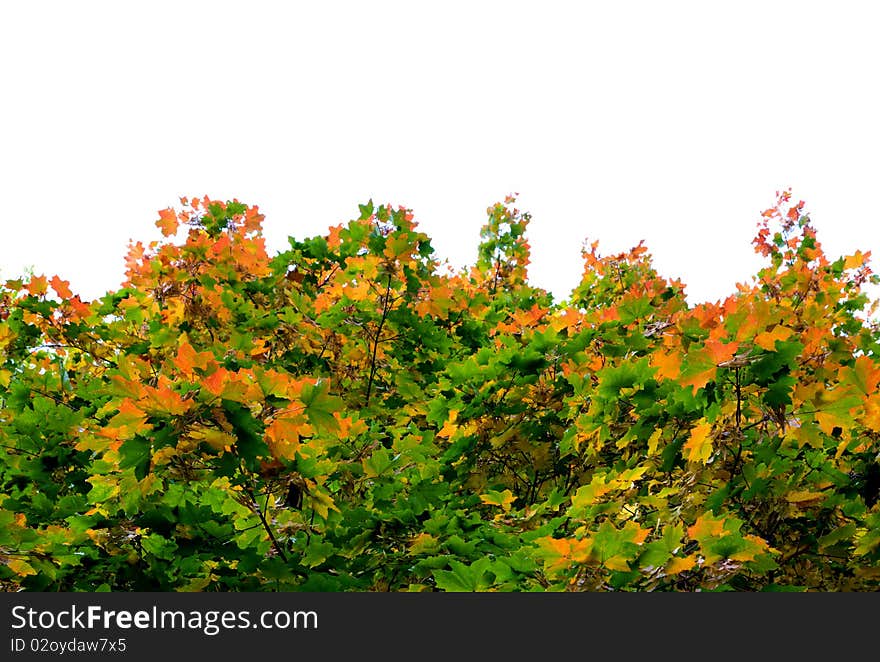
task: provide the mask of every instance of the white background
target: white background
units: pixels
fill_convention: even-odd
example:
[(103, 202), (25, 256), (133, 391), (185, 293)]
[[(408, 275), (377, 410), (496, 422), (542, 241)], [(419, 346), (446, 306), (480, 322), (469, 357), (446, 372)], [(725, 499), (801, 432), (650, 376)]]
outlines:
[(309, 237), (357, 216), (357, 204), (368, 201), (410, 207), (440, 256), (458, 267), (473, 262), (486, 207), (517, 191), (519, 208), (531, 212), (532, 282), (565, 299), (581, 277), (583, 241), (599, 239), (602, 254), (620, 252), (644, 239), (662, 275), (684, 280), (691, 302), (724, 298), (761, 264), (750, 243), (761, 211), (772, 205), (777, 190), (792, 187), (793, 198), (805, 200), (824, 247), (834, 257), (862, 250), (880, 251), (880, 220), (876, 200), (880, 178), (880, 23), (872, 3), (836, 2), (487, 2), (329, 2), (14, 2), (0, 1), (0, 277), (18, 277), (25, 269), (65, 278), (87, 299), (120, 285), (127, 241), (158, 239), (157, 212), (187, 196), (233, 199), (260, 206), (271, 253), (286, 247), (286, 236)]

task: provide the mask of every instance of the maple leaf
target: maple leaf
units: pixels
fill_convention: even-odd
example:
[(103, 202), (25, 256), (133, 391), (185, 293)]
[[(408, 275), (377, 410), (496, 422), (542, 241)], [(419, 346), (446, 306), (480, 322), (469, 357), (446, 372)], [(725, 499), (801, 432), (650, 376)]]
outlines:
[(324, 489), (311, 481), (307, 481), (309, 502), (316, 513), (326, 520), (328, 518), (330, 510), (340, 512), (340, 509), (336, 506), (335, 501), (329, 493)]
[(733, 357), (737, 350), (739, 345), (738, 341), (732, 341), (728, 343), (724, 343), (710, 338), (706, 341), (705, 346), (712, 360), (717, 365), (728, 361)]
[(859, 268), (866, 264), (871, 255), (871, 250), (864, 253), (857, 251), (853, 255), (847, 256), (844, 260), (844, 269), (850, 270)]
[(873, 360), (869, 357), (864, 355), (856, 358), (853, 366), (844, 366), (840, 368), (837, 375), (838, 379), (841, 384), (852, 384), (858, 388), (864, 394), (870, 396), (878, 392), (878, 387), (880, 387), (880, 366)]
[(602, 497), (620, 487), (620, 482), (606, 474), (599, 474), (594, 476), (589, 484), (579, 487), (572, 499), (572, 508), (584, 508), (593, 505)]
[(246, 232), (260, 232), (262, 227), (262, 223), (265, 219), (265, 216), (259, 212), (259, 207), (255, 205), (256, 206), (249, 207), (245, 214), (245, 218), (243, 228)]
[(504, 512), (509, 512), (513, 503), (516, 498), (510, 489), (506, 489), (500, 492), (494, 490), (480, 495), (480, 499), (484, 504), (497, 506), (501, 507)]
[(145, 395), (142, 404), (145, 410), (151, 413), (177, 416), (186, 412), (191, 406), (191, 401), (184, 400), (180, 394), (173, 390), (172, 386), (168, 379), (162, 376), (157, 387), (144, 386)]
[(705, 540), (709, 540), (725, 536), (724, 527), (726, 521), (726, 517), (714, 517), (709, 513), (705, 513), (698, 517), (694, 524), (688, 528), (687, 532), (689, 537), (698, 541)]
[(266, 439), (273, 456), (280, 459), (295, 460), (301, 441), (301, 437), (312, 433), (312, 429), (300, 414), (282, 414), (266, 426), (265, 433)]
[(667, 379), (672, 380), (677, 379), (680, 374), (682, 359), (680, 353), (674, 350), (667, 352), (658, 351), (651, 355), (651, 366), (657, 368), (656, 376), (660, 379)]
[(585, 563), (588, 559), (594, 542), (590, 539), (553, 538), (548, 536), (536, 540), (544, 565), (544, 569), (550, 576), (555, 575), (566, 569), (573, 563)]
[(310, 383), (303, 384), (299, 396), (309, 420), (312, 424), (320, 428), (334, 431), (339, 429), (339, 424), (334, 414), (341, 409), (343, 402), (339, 397), (329, 395), (329, 382), (324, 379), (318, 379), (314, 384)]
[(785, 341), (793, 334), (793, 330), (787, 327), (778, 325), (771, 331), (766, 331), (757, 335), (754, 340), (755, 344), (768, 351), (776, 351), (775, 341)]
[(146, 422), (147, 414), (141, 409), (129, 398), (124, 398), (118, 408), (118, 413), (109, 420), (104, 429), (98, 434), (118, 439), (128, 439), (153, 427)]
[(21, 577), (26, 577), (30, 575), (37, 575), (37, 572), (30, 563), (23, 559), (12, 559), (6, 562), (6, 566), (16, 574)]
[(187, 340), (183, 340), (179, 345), (177, 354), (174, 363), (179, 370), (187, 377), (192, 377), (194, 369), (205, 370), (214, 359), (212, 352), (196, 352)]
[(48, 284), (48, 279), (44, 276), (33, 276), (25, 287), (30, 294), (34, 296), (42, 296), (47, 292)]
[(690, 386), (695, 394), (701, 388), (705, 387), (708, 383), (714, 379), (717, 373), (717, 369), (715, 365), (696, 372), (688, 371), (688, 376), (682, 376), (679, 382), (682, 386)]
[(445, 439), (451, 438), (455, 432), (459, 427), (456, 422), (458, 417), (458, 410), (453, 409), (449, 411), (448, 417), (441, 429), (437, 432), (437, 436)]
[(686, 453), (686, 459), (690, 462), (701, 462), (706, 465), (712, 455), (712, 440), (711, 438), (712, 424), (701, 418), (699, 423), (691, 429), (689, 437), (683, 448)]
[(408, 553), (412, 555), (425, 554), (431, 554), (436, 552), (439, 548), (439, 540), (430, 534), (423, 532), (413, 537), (409, 544)]
[(826, 494), (822, 492), (803, 490), (798, 490), (787, 493), (785, 496), (786, 501), (802, 508), (816, 505), (826, 498)]
[(60, 279), (60, 277), (56, 275), (49, 282), (52, 287), (61, 299), (67, 300), (71, 298), (73, 294), (69, 287), (71, 282)]
[(691, 555), (687, 557), (681, 558), (676, 557), (671, 559), (664, 568), (664, 572), (668, 575), (673, 576), (691, 569), (696, 565), (697, 560), (695, 555)]
[(174, 210), (170, 208), (159, 211), (160, 218), (155, 222), (156, 226), (160, 229), (163, 235), (167, 237), (176, 233), (178, 229), (178, 217)]
[(203, 441), (217, 451), (230, 451), (237, 441), (236, 437), (228, 432), (210, 427), (200, 426), (190, 431), (189, 436), (196, 441)]

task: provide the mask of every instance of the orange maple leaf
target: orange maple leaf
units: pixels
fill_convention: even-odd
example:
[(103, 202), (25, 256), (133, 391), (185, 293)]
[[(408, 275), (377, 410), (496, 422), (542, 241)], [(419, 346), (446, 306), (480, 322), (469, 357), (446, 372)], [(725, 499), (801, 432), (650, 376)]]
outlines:
[(651, 365), (657, 369), (656, 376), (661, 379), (676, 379), (680, 374), (682, 360), (681, 355), (678, 351), (673, 350), (668, 352), (655, 352), (651, 357)]
[(280, 459), (295, 460), (295, 454), (301, 443), (301, 437), (312, 432), (311, 426), (307, 424), (301, 414), (290, 417), (283, 416), (275, 419), (266, 427), (265, 434), (270, 450), (273, 456)]
[(691, 386), (694, 393), (695, 393), (701, 388), (705, 387), (707, 383), (713, 379), (717, 373), (717, 369), (714, 365), (700, 372), (688, 376), (680, 381), (682, 386)]
[(705, 347), (712, 359), (716, 365), (722, 363), (731, 359), (738, 349), (739, 343), (735, 341), (724, 343), (718, 340), (708, 339), (705, 343)]
[(109, 420), (105, 428), (98, 433), (103, 437), (122, 440), (131, 438), (140, 433), (153, 428), (146, 421), (147, 415), (129, 398), (125, 398), (118, 407), (118, 413)]
[(158, 387), (145, 386), (146, 392), (146, 398), (142, 403), (148, 411), (175, 416), (185, 413), (191, 407), (191, 402), (183, 399), (180, 394), (173, 390), (167, 378), (160, 377), (160, 383)]
[(710, 513), (705, 513), (697, 518), (694, 524), (688, 528), (687, 532), (689, 537), (699, 541), (716, 539), (728, 535), (724, 530), (725, 517), (713, 518)]
[(262, 223), (265, 218), (265, 216), (259, 212), (259, 208), (255, 205), (247, 209), (245, 214), (244, 227), (245, 232), (259, 232), (262, 227)]
[(179, 225), (177, 215), (172, 208), (167, 208), (158, 212), (160, 217), (155, 223), (157, 227), (161, 230), (163, 236), (171, 236), (177, 232)]
[(192, 376), (194, 368), (205, 370), (214, 358), (212, 352), (196, 352), (189, 342), (184, 341), (179, 346), (177, 355), (173, 362), (178, 369), (186, 376)]
[(778, 325), (771, 331), (766, 331), (757, 335), (754, 340), (755, 344), (768, 351), (776, 351), (775, 341), (784, 341), (793, 334), (793, 330), (787, 327)]
[(73, 295), (73, 294), (69, 287), (70, 282), (65, 280), (60, 279), (60, 277), (56, 275), (51, 279), (50, 284), (61, 299), (70, 299)]

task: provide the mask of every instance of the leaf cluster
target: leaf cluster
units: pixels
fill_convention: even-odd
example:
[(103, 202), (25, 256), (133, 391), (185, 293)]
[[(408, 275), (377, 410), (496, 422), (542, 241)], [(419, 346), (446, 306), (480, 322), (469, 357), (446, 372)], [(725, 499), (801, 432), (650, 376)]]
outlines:
[(766, 260), (757, 276), (723, 301), (689, 306), (682, 283), (658, 275), (645, 246), (603, 257), (595, 243), (584, 250), (584, 274), (568, 300), (560, 303), (528, 282), (527, 214), (516, 209), (513, 196), (489, 208), (474, 266), (456, 271), (440, 263), (409, 209), (366, 203), (356, 218), (315, 237), (289, 240), (289, 249), (268, 256), (258, 208), (233, 201), (182, 198), (180, 209), (159, 212), (163, 241), (131, 244), (122, 288), (85, 303), (58, 277), (34, 276), (0, 286), (0, 581), (7, 590), (120, 591), (670, 591), (877, 590), (880, 573), (880, 335), (864, 285), (875, 281), (866, 252), (829, 260), (803, 207), (784, 192), (762, 216), (753, 246)]

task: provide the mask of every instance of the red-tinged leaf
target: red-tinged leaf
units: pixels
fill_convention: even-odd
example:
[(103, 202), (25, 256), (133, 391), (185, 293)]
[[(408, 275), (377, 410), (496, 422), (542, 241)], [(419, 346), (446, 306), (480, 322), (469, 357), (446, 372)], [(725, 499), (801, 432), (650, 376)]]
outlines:
[(56, 275), (50, 281), (51, 286), (61, 299), (67, 300), (71, 298), (73, 294), (69, 287), (70, 282), (65, 280), (60, 279), (60, 277)]
[(450, 410), (447, 419), (439, 432), (438, 430), (437, 436), (442, 438), (449, 439), (459, 427), (456, 423), (459, 411), (455, 410)]
[(112, 426), (133, 425), (138, 425), (146, 419), (146, 415), (130, 398), (125, 398), (120, 404), (118, 408), (118, 413), (108, 422)]
[(865, 408), (865, 414), (864, 423), (869, 429), (875, 432), (880, 432), (880, 393), (873, 393), (866, 399)]
[(577, 328), (584, 316), (574, 307), (567, 307), (562, 313), (554, 317), (551, 323), (552, 328), (558, 331)]
[(219, 397), (223, 394), (224, 388), (229, 380), (230, 374), (225, 368), (219, 367), (207, 377), (203, 378), (200, 382), (203, 388), (213, 395)]
[(683, 451), (686, 458), (689, 462), (701, 462), (706, 465), (712, 455), (713, 449), (711, 436), (712, 428), (712, 424), (702, 419), (691, 431), (688, 440), (683, 447)]
[(167, 237), (176, 234), (179, 224), (178, 218), (176, 213), (172, 208), (167, 208), (158, 212), (160, 217), (156, 222), (156, 225), (161, 231), (163, 235)]
[(612, 306), (607, 308), (601, 309), (598, 314), (599, 321), (603, 323), (608, 323), (620, 320), (620, 315), (617, 306)]
[(70, 312), (69, 317), (74, 321), (85, 319), (91, 314), (91, 309), (89, 305), (81, 300), (80, 295), (74, 295), (73, 297), (68, 299), (66, 304), (70, 306)]
[(592, 547), (592, 540), (588, 539), (576, 540), (578, 539), (544, 537), (536, 540), (539, 548), (539, 554), (544, 562), (544, 570), (551, 576), (567, 569), (574, 563), (587, 563)]

